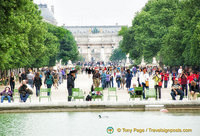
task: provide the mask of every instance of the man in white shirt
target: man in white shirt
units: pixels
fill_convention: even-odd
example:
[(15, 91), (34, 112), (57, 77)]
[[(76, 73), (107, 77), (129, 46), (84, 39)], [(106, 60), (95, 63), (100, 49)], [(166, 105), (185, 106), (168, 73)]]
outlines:
[(181, 65), (178, 71), (178, 75), (181, 75), (183, 70), (182, 71), (182, 67)]
[(145, 88), (148, 89), (149, 89), (149, 73), (148, 75), (147, 70), (145, 66), (143, 69), (143, 72), (140, 73), (139, 81), (141, 85), (142, 88), (143, 86), (143, 99), (145, 99)]

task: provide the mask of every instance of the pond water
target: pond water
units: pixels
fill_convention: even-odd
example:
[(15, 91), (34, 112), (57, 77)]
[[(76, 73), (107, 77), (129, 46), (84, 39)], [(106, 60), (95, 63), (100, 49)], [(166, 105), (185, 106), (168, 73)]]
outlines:
[[(199, 136), (200, 132), (200, 113), (172, 113), (150, 112), (52, 112), (50, 113), (20, 113), (0, 114), (0, 136), (109, 136), (107, 135), (114, 136), (163, 136)], [(169, 133), (161, 132), (153, 132), (152, 133), (153, 129), (181, 129), (185, 131), (191, 131), (192, 128), (192, 132), (167, 132)], [(101, 118), (98, 118), (100, 114)]]

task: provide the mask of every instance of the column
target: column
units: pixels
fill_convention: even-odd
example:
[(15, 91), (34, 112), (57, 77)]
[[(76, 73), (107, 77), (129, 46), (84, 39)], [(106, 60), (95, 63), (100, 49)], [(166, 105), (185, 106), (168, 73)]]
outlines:
[(104, 46), (102, 44), (101, 49), (101, 61), (105, 61), (104, 50)]
[(87, 51), (88, 55), (88, 60), (86, 61), (90, 62), (91, 60), (91, 50), (89, 44), (88, 47)]

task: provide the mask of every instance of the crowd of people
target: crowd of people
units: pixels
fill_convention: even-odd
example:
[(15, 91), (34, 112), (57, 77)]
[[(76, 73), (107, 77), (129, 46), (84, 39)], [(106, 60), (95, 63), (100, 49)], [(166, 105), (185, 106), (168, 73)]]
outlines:
[[(162, 88), (171, 88), (171, 96), (173, 100), (176, 100), (176, 96), (180, 94), (180, 100), (188, 96), (188, 90), (191, 97), (188, 97), (192, 100), (196, 100), (200, 90), (199, 84), (200, 82), (200, 72), (189, 69), (183, 69), (181, 65), (179, 69), (162, 69), (156, 66), (152, 67), (141, 67), (133, 66), (132, 68), (116, 66), (111, 66), (107, 67), (82, 67), (80, 71), (87, 74), (90, 79), (91, 77), (93, 81), (92, 86), (94, 88), (98, 87), (102, 87), (103, 89), (108, 88), (115, 87), (123, 90), (127, 90), (127, 92), (133, 95), (135, 87), (142, 87), (143, 91), (143, 99), (145, 99), (145, 92), (150, 86), (150, 80), (154, 80), (154, 87), (156, 91), (156, 99), (162, 99)], [(68, 101), (71, 101), (72, 95), (72, 88), (75, 88), (74, 82), (77, 76), (77, 70), (73, 69), (69, 69), (62, 69), (54, 70), (44, 69), (39, 72), (34, 72), (33, 70), (29, 69), (27, 73), (25, 71), (18, 73), (18, 80), (20, 84), (19, 88), (16, 89), (19, 91), (21, 101), (26, 103), (27, 98), (32, 95), (34, 90), (37, 98), (40, 94), (40, 89), (43, 84), (47, 88), (51, 89), (53, 85), (58, 91), (60, 85), (62, 84), (64, 80), (67, 80), (68, 97)], [(1, 97), (1, 104), (6, 98), (11, 103), (13, 96), (15, 88), (16, 80), (16, 75), (12, 71), (8, 81), (10, 86), (6, 85), (5, 89), (0, 93)], [(137, 82), (132, 80), (134, 77), (137, 78)], [(49, 91), (47, 95), (51, 95)]]
[[(150, 80), (154, 80), (154, 86), (156, 93), (156, 95), (157, 99), (161, 99), (161, 89), (164, 88), (171, 88), (171, 93), (170, 93), (173, 100), (176, 100), (176, 96), (180, 94), (180, 99), (181, 101), (184, 97), (188, 97), (188, 92), (189, 90), (191, 100), (196, 100), (198, 95), (200, 91), (199, 82), (200, 84), (200, 73), (199, 71), (195, 71), (191, 69), (183, 69), (181, 65), (178, 69), (168, 69), (170, 68), (162, 69), (155, 66), (153, 67), (139, 67), (135, 66), (131, 68), (122, 67), (118, 66), (113, 66), (111, 67), (84, 67), (82, 68), (82, 72), (86, 72), (89, 76), (92, 75), (93, 81), (93, 86), (96, 87), (100, 87), (100, 86), (104, 89), (110, 87), (114, 87), (114, 83), (116, 80), (116, 84), (115, 87), (119, 88), (117, 89), (122, 89), (126, 88), (128, 92), (134, 88), (135, 87), (131, 88), (131, 84), (133, 84), (133, 86), (136, 86), (136, 83), (133, 83), (132, 80), (133, 77), (137, 77), (138, 85), (138, 87), (142, 87), (143, 89), (143, 99), (145, 99), (145, 90), (149, 88)], [(168, 83), (171, 82), (171, 84)]]

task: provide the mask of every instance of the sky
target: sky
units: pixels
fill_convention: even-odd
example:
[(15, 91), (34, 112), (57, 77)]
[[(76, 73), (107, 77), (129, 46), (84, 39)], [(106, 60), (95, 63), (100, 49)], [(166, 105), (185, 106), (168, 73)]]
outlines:
[(49, 5), (47, 6), (54, 5), (54, 11), (55, 11), (54, 15), (57, 21), (59, 26), (64, 24), (67, 26), (79, 26), (100, 25), (126, 25), (131, 26), (133, 18), (134, 18), (136, 12), (139, 12), (145, 5), (148, 1), (149, 0), (34, 0), (35, 3), (40, 4), (40, 3), (44, 4), (45, 3)]

